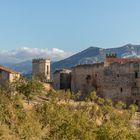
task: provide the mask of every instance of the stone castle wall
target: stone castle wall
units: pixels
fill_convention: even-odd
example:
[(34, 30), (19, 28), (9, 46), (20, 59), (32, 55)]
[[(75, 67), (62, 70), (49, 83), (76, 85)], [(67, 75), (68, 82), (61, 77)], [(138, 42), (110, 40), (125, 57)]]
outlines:
[(137, 102), (139, 105), (140, 97), (139, 99), (140, 91), (140, 62), (128, 62), (123, 64), (117, 63), (113, 63), (109, 65), (104, 65), (104, 63), (98, 64), (86, 65), (82, 65), (74, 67), (72, 71), (71, 90), (76, 94), (79, 90), (80, 91), (83, 97), (88, 93), (94, 90), (96, 91), (99, 96), (112, 99), (114, 101), (123, 101), (128, 104), (135, 103)]
[(64, 90), (71, 89), (71, 70), (65, 69), (61, 69), (63, 70), (59, 70), (55, 71), (53, 78), (54, 81), (53, 86), (55, 90), (64, 89)]
[(101, 84), (101, 80), (103, 71), (103, 64), (92, 64), (90, 65), (83, 65), (77, 66), (72, 69), (72, 73), (71, 76), (72, 74), (71, 86), (71, 90), (75, 93), (79, 91), (81, 91), (83, 96), (87, 94), (89, 92), (93, 90), (97, 90)]

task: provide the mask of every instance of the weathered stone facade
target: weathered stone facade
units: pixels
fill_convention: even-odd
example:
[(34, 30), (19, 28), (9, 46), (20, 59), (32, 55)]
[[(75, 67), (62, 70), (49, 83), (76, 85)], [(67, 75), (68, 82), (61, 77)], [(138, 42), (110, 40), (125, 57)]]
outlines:
[(54, 87), (53, 85), (54, 89), (58, 90), (61, 89), (68, 90), (66, 89), (71, 89), (71, 70), (65, 69), (61, 69), (63, 70), (56, 70), (54, 73), (54, 78), (53, 76), (54, 80), (53, 78), (54, 81), (54, 85), (53, 83)]
[(50, 71), (51, 71), (50, 65), (51, 61), (50, 59), (46, 59), (40, 58), (42, 59), (33, 59), (32, 62), (32, 75), (39, 78), (40, 81), (43, 82), (44, 88), (47, 92), (48, 91), (51, 89), (52, 89), (53, 83), (51, 79), (51, 75)]
[(48, 59), (33, 59), (32, 62), (32, 75), (43, 79), (43, 80), (50, 81), (50, 60)]
[(75, 67), (73, 67), (71, 77), (72, 75), (71, 86), (71, 90), (76, 94), (79, 90), (81, 93), (83, 98), (87, 93), (88, 93), (94, 90), (96, 91), (98, 95), (104, 98), (109, 98), (116, 102), (117, 101), (122, 101), (126, 103), (127, 104), (135, 103), (140, 106), (140, 59), (126, 59), (118, 58), (117, 59), (115, 55), (111, 57), (109, 56), (107, 57), (104, 63), (91, 64), (79, 65)]
[(101, 90), (102, 83), (103, 75), (103, 70), (104, 64), (102, 63), (98, 64), (97, 62), (97, 64), (93, 64), (79, 65), (75, 67), (73, 67), (72, 71), (71, 90), (75, 93), (77, 93), (79, 91), (81, 92), (83, 97), (88, 93), (91, 91), (95, 90), (97, 91)]
[(21, 74), (20, 73), (10, 69), (3, 66), (0, 66), (0, 85), (5, 85), (3, 84), (14, 82), (14, 81), (19, 79)]
[[(54, 75), (54, 88), (57, 89), (63, 89), (70, 88), (72, 92), (77, 93), (79, 90), (81, 93), (81, 98), (84, 98), (87, 94), (88, 93), (92, 91), (96, 91), (98, 96), (105, 98), (108, 98), (113, 100), (114, 102), (121, 101), (125, 102), (126, 104), (130, 104), (134, 103), (138, 105), (140, 108), (140, 59), (134, 58), (117, 58), (116, 54), (111, 54), (113, 55), (108, 54), (110, 55), (107, 55), (105, 61), (102, 63), (80, 65), (73, 67), (71, 71), (65, 70), (60, 70), (55, 72)], [(70, 83), (71, 80), (71, 85)]]

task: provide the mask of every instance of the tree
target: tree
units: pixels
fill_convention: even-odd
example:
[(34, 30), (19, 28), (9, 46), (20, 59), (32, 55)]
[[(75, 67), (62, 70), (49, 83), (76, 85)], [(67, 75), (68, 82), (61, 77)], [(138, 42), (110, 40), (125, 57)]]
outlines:
[(32, 80), (24, 79), (20, 79), (16, 86), (16, 90), (20, 93), (24, 95), (28, 101), (28, 104), (29, 102), (33, 97), (34, 96), (41, 93), (43, 89), (43, 84), (39, 81), (33, 78)]
[(86, 97), (85, 100), (88, 101), (92, 101), (90, 102), (97, 100), (98, 96), (96, 95), (96, 91), (94, 91), (90, 92)]
[(125, 109), (126, 108), (126, 104), (121, 101), (119, 101), (115, 106), (117, 109), (122, 110), (120, 109)]

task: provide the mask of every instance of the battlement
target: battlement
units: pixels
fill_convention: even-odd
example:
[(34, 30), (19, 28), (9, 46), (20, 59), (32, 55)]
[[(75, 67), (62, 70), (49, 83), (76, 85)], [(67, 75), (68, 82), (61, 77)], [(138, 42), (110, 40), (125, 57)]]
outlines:
[(51, 60), (50, 59), (42, 58), (36, 58), (38, 59), (33, 59), (32, 62), (32, 75), (39, 77), (41, 80), (42, 78), (44, 82), (44, 80), (47, 81), (45, 80), (50, 80), (50, 70), (51, 72), (50, 67)]
[(32, 62), (33, 63), (44, 63), (52, 61), (48, 58), (49, 59), (45, 58), (35, 58), (37, 59), (33, 59)]
[(106, 58), (117, 58), (117, 54), (115, 53), (108, 53), (107, 55), (106, 53)]

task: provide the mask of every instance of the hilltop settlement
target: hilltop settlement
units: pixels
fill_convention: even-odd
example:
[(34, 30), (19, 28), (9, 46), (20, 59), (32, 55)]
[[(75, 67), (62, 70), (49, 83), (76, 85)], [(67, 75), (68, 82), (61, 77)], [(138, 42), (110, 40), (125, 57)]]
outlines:
[[(56, 90), (69, 90), (73, 93), (75, 94), (79, 92), (81, 93), (81, 101), (89, 92), (96, 91), (97, 95), (103, 98), (107, 98), (112, 100), (114, 102), (122, 101), (128, 105), (132, 104), (136, 104), (140, 109), (140, 59), (138, 58), (119, 58), (118, 59), (117, 54), (109, 53), (110, 54), (106, 54), (106, 58), (105, 58), (104, 62), (100, 63), (88, 64), (84, 64), (75, 66), (70, 69), (63, 69), (55, 70), (54, 74), (53, 75), (53, 79), (51, 79), (51, 70), (50, 65), (51, 61), (52, 60), (40, 58), (42, 59), (33, 59), (32, 62), (32, 75), (40, 78), (40, 81), (44, 83), (46, 89), (49, 90), (52, 88)], [(15, 71), (10, 69), (3, 66), (0, 66), (0, 82), (1, 86), (9, 82), (11, 83), (15, 80), (19, 79), (21, 75), (21, 73)]]

